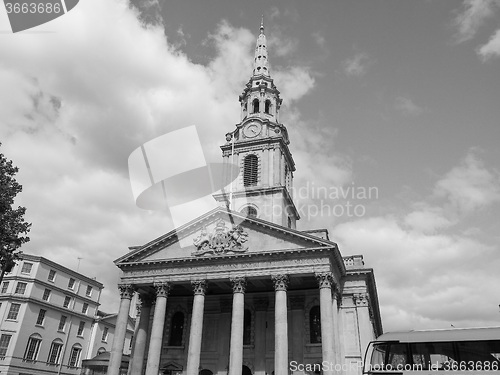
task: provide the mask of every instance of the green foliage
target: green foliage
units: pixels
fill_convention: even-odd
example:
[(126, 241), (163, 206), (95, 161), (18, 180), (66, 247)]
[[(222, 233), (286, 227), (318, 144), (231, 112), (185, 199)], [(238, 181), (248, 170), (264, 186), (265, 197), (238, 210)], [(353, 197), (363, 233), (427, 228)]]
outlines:
[(0, 153), (0, 264), (2, 271), (9, 272), (19, 257), (20, 252), (17, 251), (22, 245), (30, 240), (27, 236), (32, 224), (25, 222), (24, 217), (26, 208), (19, 206), (15, 209), (13, 208), (14, 200), (17, 194), (22, 191), (22, 186), (15, 180), (14, 176), (18, 172), (18, 168), (13, 165), (12, 161), (7, 160), (4, 155)]

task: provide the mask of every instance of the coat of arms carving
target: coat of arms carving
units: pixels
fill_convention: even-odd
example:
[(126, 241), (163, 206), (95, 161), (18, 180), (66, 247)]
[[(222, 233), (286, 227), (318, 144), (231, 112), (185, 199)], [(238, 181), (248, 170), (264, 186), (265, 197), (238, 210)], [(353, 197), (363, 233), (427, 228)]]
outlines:
[(196, 256), (200, 256), (205, 254), (222, 255), (229, 252), (238, 253), (247, 251), (249, 248), (242, 245), (248, 240), (248, 235), (240, 225), (234, 225), (231, 229), (227, 228), (224, 220), (219, 219), (216, 224), (214, 230), (210, 233), (207, 232), (206, 227), (203, 227), (198, 237), (193, 239), (193, 243), (197, 250), (191, 254)]

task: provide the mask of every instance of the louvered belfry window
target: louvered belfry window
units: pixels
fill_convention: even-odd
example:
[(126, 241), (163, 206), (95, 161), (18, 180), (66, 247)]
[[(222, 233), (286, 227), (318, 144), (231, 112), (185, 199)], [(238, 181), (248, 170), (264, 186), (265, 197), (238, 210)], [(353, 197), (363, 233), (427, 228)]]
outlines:
[(245, 157), (244, 162), (244, 174), (243, 178), (244, 182), (244, 186), (256, 186), (258, 181), (258, 157), (252, 154)]

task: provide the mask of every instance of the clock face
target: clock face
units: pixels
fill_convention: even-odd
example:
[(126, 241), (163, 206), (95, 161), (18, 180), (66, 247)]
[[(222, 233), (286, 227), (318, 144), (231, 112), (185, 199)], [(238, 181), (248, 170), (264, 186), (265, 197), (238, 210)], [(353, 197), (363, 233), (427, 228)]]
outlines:
[(261, 124), (259, 123), (253, 122), (255, 123), (251, 123), (245, 126), (243, 133), (244, 133), (246, 137), (251, 138), (257, 136), (261, 131)]

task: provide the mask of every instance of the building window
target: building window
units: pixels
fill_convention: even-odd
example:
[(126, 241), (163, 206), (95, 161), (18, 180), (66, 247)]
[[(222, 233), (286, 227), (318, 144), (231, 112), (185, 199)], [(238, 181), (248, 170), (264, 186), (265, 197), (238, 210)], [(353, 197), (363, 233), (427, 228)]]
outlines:
[(60, 319), (59, 325), (58, 327), (58, 331), (64, 332), (65, 328), (65, 326), (67, 318), (66, 316), (62, 315)]
[(48, 279), (50, 281), (54, 282), (55, 280), (56, 275), (56, 271), (51, 269), (49, 272)]
[(84, 303), (82, 307), (82, 312), (83, 314), (87, 314), (88, 309), (89, 305), (88, 303)]
[(28, 262), (24, 262), (21, 271), (21, 273), (26, 274), (30, 274), (32, 269), (33, 264)]
[(108, 331), (109, 331), (108, 327), (104, 327), (104, 330), (103, 331), (101, 340), (104, 342), (106, 342), (108, 337)]
[(92, 286), (88, 285), (86, 291), (86, 296), (89, 297), (92, 295), (92, 288), (93, 290)]
[(265, 105), (265, 112), (266, 114), (270, 114), (271, 102), (270, 100), (266, 100)]
[(69, 308), (70, 303), (71, 301), (71, 297), (67, 296), (65, 296), (65, 299), (63, 305), (64, 308)]
[(74, 289), (75, 284), (75, 280), (74, 278), (70, 278), (68, 284), (68, 288), (70, 289)]
[(3, 294), (7, 293), (8, 285), (9, 287), (9, 283), (10, 282), (6, 281), (2, 283), (1, 293)]
[(77, 333), (77, 336), (83, 336), (84, 329), (85, 325), (85, 322), (84, 321), (80, 321)]
[(27, 283), (23, 282), (18, 282), (16, 286), (15, 293), (15, 294), (19, 294), (24, 295), (26, 291)]
[(20, 312), (20, 307), (21, 305), (16, 303), (12, 303), (6, 319), (12, 320), (16, 320), (18, 316), (19, 310)]
[(182, 312), (178, 311), (172, 316), (171, 323), (171, 330), (170, 335), (169, 346), (182, 346), (182, 342), (184, 325), (184, 315)]
[(72, 347), (70, 354), (69, 362), (68, 363), (69, 367), (77, 367), (79, 362), (82, 349), (81, 346), (77, 345), (76, 345)]
[(32, 361), (36, 361), (40, 347), (42, 341), (42, 337), (38, 334), (34, 334), (29, 338), (25, 353), (23, 358), (26, 360)]
[(258, 158), (255, 154), (250, 154), (245, 157), (244, 162), (244, 173), (243, 178), (244, 186), (253, 186), (257, 185), (258, 177)]
[(46, 288), (44, 291), (44, 293), (42, 297), (42, 298), (44, 301), (48, 301), (50, 297), (51, 293), (51, 290)]
[(58, 339), (57, 339), (52, 342), (52, 343), (47, 361), (50, 364), (55, 364), (55, 365), (59, 364), (60, 359), (62, 350), (63, 344), (62, 340)]
[(42, 309), (40, 309), (39, 312), (36, 323), (36, 325), (43, 325), (46, 313), (46, 310)]
[(251, 311), (245, 308), (244, 313), (244, 319), (243, 344), (246, 345), (251, 345)]
[(288, 228), (292, 228), (292, 221), (290, 217), (289, 216), (287, 220), (288, 222)]
[(253, 113), (258, 113), (259, 111), (259, 99), (254, 99), (253, 102)]
[(256, 218), (257, 216), (257, 212), (256, 208), (255, 208), (251, 206), (245, 206), (241, 211), (241, 212), (244, 216), (249, 217)]
[(104, 347), (100, 347), (97, 352), (97, 355), (99, 355), (106, 352), (106, 349)]
[(312, 307), (309, 314), (310, 334), (310, 343), (320, 343), (322, 342), (321, 337), (321, 324), (320, 307), (321, 306), (317, 305), (313, 307)]
[(8, 348), (12, 335), (4, 334), (3, 333), (0, 337), (0, 358), (4, 358), (6, 356)]

